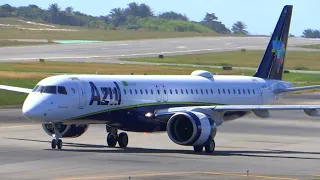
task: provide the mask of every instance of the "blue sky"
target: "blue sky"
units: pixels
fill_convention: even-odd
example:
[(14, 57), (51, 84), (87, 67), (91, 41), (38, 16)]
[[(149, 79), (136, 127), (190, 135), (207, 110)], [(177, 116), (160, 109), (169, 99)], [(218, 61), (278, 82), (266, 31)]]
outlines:
[(293, 13), (291, 25), (291, 33), (297, 36), (301, 35), (303, 30), (309, 28), (316, 29), (320, 29), (320, 20), (319, 22), (320, 13), (319, 9), (320, 5), (320, 0), (240, 0), (198, 0), (194, 1), (182, 0), (118, 0), (111, 1), (99, 0), (92, 0), (88, 1), (82, 0), (1, 0), (1, 4), (5, 4), (7, 3), (14, 6), (25, 6), (31, 4), (35, 4), (46, 9), (51, 3), (58, 3), (63, 8), (70, 6), (74, 7), (74, 9), (91, 15), (107, 15), (112, 8), (119, 7), (125, 8), (129, 2), (145, 3), (148, 4), (156, 14), (167, 11), (175, 11), (187, 15), (190, 20), (200, 21), (204, 17), (206, 12), (213, 13), (230, 29), (235, 21), (243, 21), (248, 27), (248, 31), (252, 34), (270, 34), (273, 30), (282, 9), (284, 5), (289, 4), (293, 5)]

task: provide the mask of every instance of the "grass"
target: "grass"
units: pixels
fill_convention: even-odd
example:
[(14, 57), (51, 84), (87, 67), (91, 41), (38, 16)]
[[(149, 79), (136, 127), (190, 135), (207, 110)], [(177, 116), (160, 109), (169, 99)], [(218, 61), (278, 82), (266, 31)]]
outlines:
[(315, 44), (311, 45), (303, 45), (298, 47), (306, 48), (315, 49), (320, 49), (320, 44)]
[(99, 40), (103, 41), (122, 40), (132, 40), (147, 39), (170, 38), (188, 37), (211, 36), (224, 36), (213, 32), (207, 33), (185, 32), (158, 32), (146, 31), (124, 30), (110, 30), (96, 29), (82, 28), (77, 31), (42, 31), (22, 30), (15, 28), (0, 28), (0, 39), (25, 39), (26, 37), (29, 39), (43, 39), (66, 40)]
[(40, 42), (27, 42), (23, 41), (11, 40), (0, 40), (0, 47), (16, 46), (36, 45), (48, 44), (50, 43)]
[[(155, 57), (150, 57), (128, 58), (123, 58), (123, 60), (145, 62), (164, 63), (187, 64), (205, 65), (220, 66), (231, 65), (235, 67), (252, 67), (256, 68), (259, 64), (262, 57), (265, 51), (255, 50), (251, 50), (244, 52), (239, 51), (223, 52), (210, 53), (196, 54), (184, 55), (174, 56), (168, 56), (162, 59)], [(298, 70), (301, 69), (320, 70), (320, 52), (291, 51), (288, 51), (286, 55), (285, 66), (286, 69), (294, 69)]]
[[(163, 66), (123, 65), (117, 64), (80, 63), (52, 62), (39, 63), (41, 62), (25, 62), (21, 63), (0, 63), (0, 84), (7, 85), (30, 88), (32, 88), (43, 78), (54, 75), (57, 73), (76, 74), (74, 73), (95, 74), (96, 70), (100, 74), (128, 74), (132, 73), (137, 74), (147, 74), (149, 75), (154, 74), (167, 75), (171, 74), (173, 75), (178, 74), (187, 75), (199, 68), (189, 67)], [(290, 73), (284, 75), (283, 80), (291, 82), (296, 86), (302, 86), (320, 84), (320, 75), (314, 74), (308, 74)], [(13, 105), (22, 104), (27, 95), (19, 93), (2, 90), (0, 90), (0, 105)], [(254, 74), (254, 71), (246, 70), (239, 70), (225, 71), (221, 69), (213, 68), (201, 68), (201, 69), (210, 71), (214, 74), (218, 73), (220, 75), (246, 75), (250, 76)]]

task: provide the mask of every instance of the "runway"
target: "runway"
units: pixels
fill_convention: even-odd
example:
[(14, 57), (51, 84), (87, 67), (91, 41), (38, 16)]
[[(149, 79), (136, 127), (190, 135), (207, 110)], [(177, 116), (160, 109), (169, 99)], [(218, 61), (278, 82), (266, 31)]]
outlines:
[[(132, 133), (128, 132), (129, 138), (129, 144), (127, 149), (109, 148), (105, 146), (106, 131), (104, 125), (92, 125), (83, 136), (73, 139), (63, 139), (64, 145), (63, 150), (50, 150), (50, 143), (51, 139), (42, 129), (41, 125), (33, 124), (22, 117), (20, 109), (1, 109), (0, 114), (0, 179), (113, 179), (201, 179), (278, 179), (283, 180), (306, 179), (315, 179), (320, 178), (320, 119), (307, 116), (302, 111), (274, 112), (272, 119), (261, 119), (252, 115), (235, 121), (223, 124), (218, 130), (216, 138), (216, 153), (209, 155), (205, 153), (199, 154), (193, 153), (192, 148), (176, 145), (169, 139), (166, 133), (156, 134)], [(312, 98), (316, 104), (315, 94), (305, 98)], [(290, 98), (290, 101), (300, 102), (298, 98)]]
[[(271, 37), (193, 37), (191, 38), (152, 39), (147, 40), (121, 41), (114, 41), (97, 43), (75, 44), (49, 45), (14, 47), (10, 47), (0, 48), (0, 61), (37, 61), (41, 58), (46, 60), (67, 61), (73, 62), (77, 61), (118, 63), (117, 60), (122, 57), (158, 56), (159, 54), (170, 55), (188, 54), (193, 53), (216, 52), (246, 49), (265, 49)], [(288, 43), (288, 50), (317, 51), (313, 49), (298, 48), (297, 45), (312, 44), (320, 44), (320, 39), (294, 38), (289, 38)]]

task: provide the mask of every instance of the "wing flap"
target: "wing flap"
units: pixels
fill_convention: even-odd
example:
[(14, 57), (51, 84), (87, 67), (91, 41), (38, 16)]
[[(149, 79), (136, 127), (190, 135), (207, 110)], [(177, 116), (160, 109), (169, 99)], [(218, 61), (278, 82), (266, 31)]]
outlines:
[(23, 93), (27, 93), (28, 95), (31, 91), (32, 93), (32, 89), (17, 87), (4, 85), (0, 85), (0, 89), (5, 90), (18, 92)]

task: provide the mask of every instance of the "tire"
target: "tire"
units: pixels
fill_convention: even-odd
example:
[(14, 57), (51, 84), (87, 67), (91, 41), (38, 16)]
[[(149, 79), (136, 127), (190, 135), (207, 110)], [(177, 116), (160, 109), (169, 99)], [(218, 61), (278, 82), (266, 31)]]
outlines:
[(205, 149), (206, 153), (213, 153), (215, 149), (215, 141), (214, 140), (210, 138), (205, 146)]
[(114, 135), (110, 133), (108, 133), (107, 139), (107, 143), (109, 147), (115, 147), (116, 146), (117, 140), (116, 135)]
[(127, 133), (121, 132), (119, 135), (118, 139), (118, 143), (120, 147), (125, 148), (123, 147), (127, 147), (128, 143), (128, 137)]
[(51, 142), (51, 148), (54, 149), (56, 148), (56, 142), (54, 138)]
[(59, 139), (57, 145), (58, 149), (62, 149), (62, 144), (63, 144), (61, 139)]
[(194, 152), (195, 152), (199, 153), (203, 151), (203, 146), (193, 146), (194, 150)]

